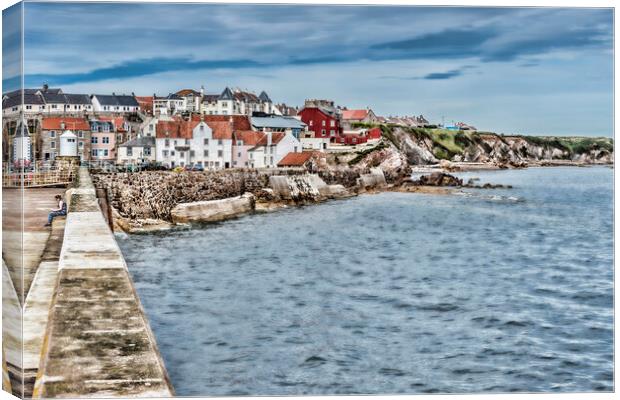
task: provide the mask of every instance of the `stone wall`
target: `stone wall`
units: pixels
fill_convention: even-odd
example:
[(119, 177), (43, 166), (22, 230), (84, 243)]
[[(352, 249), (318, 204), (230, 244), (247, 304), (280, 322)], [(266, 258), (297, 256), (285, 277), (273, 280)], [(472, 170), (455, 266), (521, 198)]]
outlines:
[[(277, 176), (286, 176), (293, 177), (306, 174), (304, 170), (297, 169), (257, 170), (245, 170), (229, 169), (231, 170), (195, 172), (147, 171), (149, 172), (100, 174), (92, 175), (95, 186), (107, 189), (111, 204), (121, 216), (132, 220), (152, 218), (172, 222), (172, 210), (179, 204), (223, 199), (241, 196), (245, 193), (252, 193), (259, 200), (266, 195), (265, 188), (271, 188), (270, 179)], [(344, 171), (328, 171), (318, 174), (328, 184), (341, 184), (345, 187), (354, 187), (360, 174), (349, 169)]]

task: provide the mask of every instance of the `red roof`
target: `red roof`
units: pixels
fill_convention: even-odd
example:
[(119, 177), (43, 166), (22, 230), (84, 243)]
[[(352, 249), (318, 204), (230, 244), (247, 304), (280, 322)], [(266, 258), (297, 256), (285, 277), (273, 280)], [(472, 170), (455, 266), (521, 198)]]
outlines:
[(140, 109), (144, 111), (151, 112), (152, 112), (153, 108), (153, 96), (135, 96), (136, 100), (139, 104)]
[(369, 110), (365, 109), (360, 109), (362, 110), (343, 110), (342, 113), (342, 118), (345, 120), (362, 120), (367, 117)]
[(61, 130), (61, 124), (63, 121), (65, 125), (65, 129), (74, 130), (91, 130), (90, 125), (87, 120), (83, 118), (67, 117), (55, 117), (51, 118), (43, 118), (42, 123), (42, 130)]
[(193, 115), (191, 120), (199, 121), (203, 118), (205, 122), (229, 122), (229, 124), (232, 119), (232, 125), (233, 130), (237, 131), (250, 130), (252, 129), (250, 121), (248, 117), (244, 115)]
[(289, 152), (278, 164), (278, 166), (302, 166), (309, 160), (310, 160), (315, 153), (311, 151), (307, 152), (303, 152), (299, 153), (293, 152)]
[[(272, 141), (271, 139), (272, 144), (276, 144), (280, 142), (286, 135), (286, 133), (284, 132), (274, 132), (270, 134), (272, 135), (272, 139)], [(268, 136), (269, 135), (265, 134), (264, 135), (256, 144), (257, 148), (259, 146), (267, 146), (268, 140)]]
[(235, 140), (239, 140), (243, 141), (243, 145), (255, 146), (265, 134), (262, 132), (253, 131), (249, 130), (245, 130), (241, 131), (235, 131), (234, 134)]
[[(156, 138), (174, 138), (191, 139), (193, 136), (193, 129), (202, 121), (198, 120), (193, 120), (187, 121), (180, 119), (176, 119), (172, 120), (161, 120), (157, 123), (156, 132)], [(232, 128), (229, 122), (215, 121), (217, 122), (211, 121), (209, 122), (205, 121), (212, 130), (213, 139), (232, 139)]]
[(126, 132), (126, 130), (124, 127), (125, 119), (122, 117), (111, 117), (103, 116), (98, 118), (98, 120), (103, 121), (108, 121), (113, 123), (114, 127), (117, 132)]

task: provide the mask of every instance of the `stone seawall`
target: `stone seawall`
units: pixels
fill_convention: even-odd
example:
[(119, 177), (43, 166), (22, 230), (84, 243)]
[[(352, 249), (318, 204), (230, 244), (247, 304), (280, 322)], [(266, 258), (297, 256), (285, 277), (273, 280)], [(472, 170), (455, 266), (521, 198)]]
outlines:
[[(92, 177), (96, 187), (106, 189), (111, 204), (121, 217), (131, 220), (152, 219), (173, 222), (172, 210), (180, 204), (235, 198), (247, 193), (253, 194), (259, 202), (263, 200), (269, 201), (271, 196), (265, 189), (270, 188), (279, 180), (288, 186), (287, 179), (307, 175), (307, 171), (300, 169), (252, 170), (232, 170), (193, 172), (152, 171), (135, 173), (96, 174)], [(353, 170), (323, 171), (317, 175), (329, 185), (339, 184), (355, 190), (360, 173)], [(309, 200), (315, 196), (308, 196)]]
[(79, 175), (79, 187), (72, 191), (62, 247), (58, 263), (58, 276), (51, 306), (33, 398), (72, 397), (170, 397), (174, 393), (153, 335), (119, 248), (100, 210), (88, 171), (81, 168)]

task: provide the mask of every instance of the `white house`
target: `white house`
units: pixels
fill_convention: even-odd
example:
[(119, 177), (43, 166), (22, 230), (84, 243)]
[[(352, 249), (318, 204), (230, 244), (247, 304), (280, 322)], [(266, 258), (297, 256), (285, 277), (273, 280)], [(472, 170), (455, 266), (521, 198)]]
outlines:
[(220, 95), (203, 95), (202, 102), (201, 113), (209, 115), (246, 115), (251, 116), (253, 112), (260, 112), (270, 114), (281, 114), (279, 110), (276, 108), (266, 92), (262, 92), (258, 96), (253, 93), (236, 89), (231, 89), (227, 86)]
[(93, 94), (91, 97), (93, 111), (99, 113), (133, 113), (139, 111), (139, 103), (133, 95), (117, 95), (114, 93), (111, 95), (103, 95)]
[(142, 136), (129, 141), (119, 146), (117, 153), (117, 164), (139, 164), (156, 161), (156, 141), (154, 133), (152, 136)]
[(232, 125), (228, 122), (218, 122), (175, 119), (171, 121), (159, 121), (157, 125), (156, 140), (156, 161), (170, 168), (181, 166), (200, 165), (207, 169), (231, 168), (232, 164)]
[(153, 106), (153, 115), (171, 115), (185, 111), (186, 111), (186, 100), (180, 96), (174, 93), (170, 93), (170, 94), (164, 97), (158, 97), (154, 95)]
[(278, 163), (289, 153), (302, 151), (302, 146), (298, 139), (294, 137), (291, 133), (279, 132), (267, 132), (256, 145), (248, 151), (248, 160), (250, 168), (271, 168), (276, 167)]

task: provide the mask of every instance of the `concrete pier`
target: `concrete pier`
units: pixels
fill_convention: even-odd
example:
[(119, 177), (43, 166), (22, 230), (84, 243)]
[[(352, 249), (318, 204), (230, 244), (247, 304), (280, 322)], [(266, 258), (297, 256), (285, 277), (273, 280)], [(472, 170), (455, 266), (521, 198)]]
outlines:
[[(50, 303), (49, 319), (42, 343), (41, 357), (33, 394), (34, 398), (73, 397), (168, 397), (174, 394), (152, 332), (128, 272), (126, 264), (114, 237), (101, 213), (87, 169), (80, 169), (78, 187), (71, 192), (62, 248), (58, 258), (56, 284)], [(49, 263), (48, 268), (39, 271), (43, 283), (53, 278), (53, 265)], [(43, 305), (43, 301), (33, 299), (33, 304)]]

